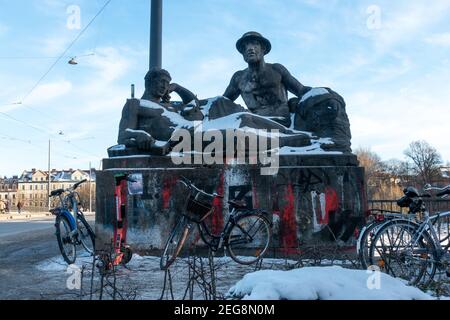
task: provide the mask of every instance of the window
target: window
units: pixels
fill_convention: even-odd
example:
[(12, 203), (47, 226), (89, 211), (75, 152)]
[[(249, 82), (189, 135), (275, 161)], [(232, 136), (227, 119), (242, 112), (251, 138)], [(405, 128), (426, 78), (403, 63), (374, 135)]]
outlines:
[(25, 185), (22, 185), (22, 190), (25, 190)]
[(33, 187), (31, 184), (29, 189), (32, 190), (33, 190), (32, 186)]
[(17, 199), (16, 198), (16, 196), (17, 195), (13, 194), (13, 200)]

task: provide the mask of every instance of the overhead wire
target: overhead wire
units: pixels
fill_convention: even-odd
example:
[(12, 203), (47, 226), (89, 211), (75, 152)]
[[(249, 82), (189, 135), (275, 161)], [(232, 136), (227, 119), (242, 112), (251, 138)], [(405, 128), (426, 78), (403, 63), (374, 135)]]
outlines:
[(85, 27), (69, 45), (64, 51), (48, 69), (43, 75), (36, 83), (26, 95), (22, 98), (21, 102), (24, 102), (39, 85), (53, 69), (57, 64), (67, 53), (73, 46), (81, 37), (97, 18), (106, 8), (111, 2), (113, 0), (107, 0), (100, 10), (97, 13)]
[[(22, 105), (27, 108), (39, 113), (44, 114), (43, 112), (34, 108), (24, 104), (24, 101), (30, 96), (53, 69), (58, 63), (61, 59), (65, 57), (67, 53), (73, 46), (81, 37), (92, 24), (101, 14), (112, 1), (113, 0), (107, 0), (104, 4), (96, 14), (77, 36), (69, 45), (60, 56), (57, 57), (55, 61), (46, 71), (39, 79), (35, 84), (24, 96), (21, 101), (5, 105), (3, 106)], [(55, 134), (19, 119), (8, 114), (0, 111), (0, 114), (5, 117), (40, 132), (53, 136), (55, 136)], [(63, 141), (88, 155), (98, 158), (103, 158), (100, 156), (94, 154), (74, 144), (70, 141)], [(5, 58), (15, 58), (13, 57), (2, 57)], [(95, 55), (94, 54), (85, 55), (83, 56)], [(46, 118), (50, 115), (45, 114)]]

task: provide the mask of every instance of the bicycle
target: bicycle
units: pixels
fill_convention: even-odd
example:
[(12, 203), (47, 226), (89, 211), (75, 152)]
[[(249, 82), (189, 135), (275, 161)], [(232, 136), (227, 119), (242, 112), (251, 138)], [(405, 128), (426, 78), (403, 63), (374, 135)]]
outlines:
[(194, 224), (197, 225), (202, 241), (207, 245), (212, 252), (216, 252), (224, 247), (231, 258), (236, 262), (243, 265), (251, 265), (261, 260), (267, 251), (270, 245), (272, 234), (272, 225), (266, 216), (268, 214), (262, 210), (252, 209), (247, 209), (246, 202), (239, 200), (234, 200), (228, 201), (231, 211), (228, 219), (220, 235), (214, 235), (209, 229), (205, 220), (214, 213), (214, 208), (211, 203), (214, 198), (224, 198), (216, 193), (210, 194), (198, 188), (190, 181), (183, 176), (178, 182), (182, 183), (188, 190), (188, 196), (184, 212), (178, 222), (173, 229), (163, 251), (160, 262), (160, 266), (162, 270), (167, 270), (174, 262), (179, 255), (189, 235)]
[[(399, 277), (408, 281), (412, 285), (418, 285), (426, 287), (431, 283), (435, 275), (437, 269), (446, 270), (447, 276), (450, 276), (449, 269), (450, 258), (449, 247), (449, 236), (441, 240), (438, 235), (440, 230), (436, 230), (435, 226), (443, 218), (450, 217), (450, 211), (436, 214), (431, 216), (425, 206), (422, 198), (430, 195), (420, 195), (416, 189), (412, 188), (405, 189), (405, 197), (398, 204), (404, 207), (409, 206), (411, 214), (412, 213), (424, 216), (420, 219), (415, 220), (400, 218), (391, 220), (383, 225), (379, 230), (373, 239), (370, 249), (370, 263), (377, 266), (383, 271), (395, 277)], [(450, 186), (440, 189), (435, 187), (434, 190), (439, 190), (438, 197), (444, 197), (450, 194)]]
[(49, 198), (58, 197), (60, 205), (50, 210), (51, 213), (56, 216), (55, 225), (58, 245), (62, 255), (66, 263), (71, 264), (75, 263), (76, 259), (76, 247), (81, 245), (89, 254), (93, 255), (95, 250), (95, 236), (94, 232), (86, 220), (83, 212), (79, 209), (80, 201), (80, 196), (75, 190), (82, 184), (88, 180), (84, 180), (75, 184), (71, 187), (67, 189), (60, 189), (52, 191)]
[[(363, 269), (368, 269), (370, 265), (369, 261), (370, 253), (370, 249), (373, 239), (382, 226), (393, 219), (398, 218), (402, 218), (406, 215), (399, 211), (388, 210), (378, 209), (371, 209), (369, 215), (369, 221), (361, 230), (356, 244), (358, 260), (359, 260)], [(408, 214), (409, 218), (413, 218), (416, 216)]]

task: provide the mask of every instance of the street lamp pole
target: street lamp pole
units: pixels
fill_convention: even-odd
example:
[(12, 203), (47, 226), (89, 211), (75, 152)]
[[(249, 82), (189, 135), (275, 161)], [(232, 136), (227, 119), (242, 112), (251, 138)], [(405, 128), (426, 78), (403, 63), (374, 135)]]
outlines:
[(48, 187), (47, 185), (48, 193), (48, 210), (52, 209), (51, 208), (51, 200), (50, 196), (51, 190), (50, 188), (51, 184), (51, 173), (50, 169), (51, 165), (51, 156), (50, 158), (51, 150), (51, 141), (49, 138), (48, 149)]
[(150, 69), (155, 68), (162, 68), (162, 25), (163, 7), (162, 0), (151, 0), (151, 15), (150, 46), (150, 58), (149, 65)]
[(92, 183), (91, 185), (92, 177), (92, 169), (91, 162), (89, 162), (89, 212), (92, 213)]

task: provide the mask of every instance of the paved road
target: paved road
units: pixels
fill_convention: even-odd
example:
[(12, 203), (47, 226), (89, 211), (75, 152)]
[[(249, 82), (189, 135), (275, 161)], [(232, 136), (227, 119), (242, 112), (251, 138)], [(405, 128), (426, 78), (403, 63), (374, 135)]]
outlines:
[[(48, 218), (42, 218), (29, 221), (13, 221), (15, 222), (4, 221), (0, 222), (0, 300), (5, 299), (32, 299), (53, 298), (46, 296), (49, 292), (54, 294), (58, 290), (64, 290), (67, 276), (63, 273), (57, 277), (48, 272), (40, 272), (35, 266), (45, 260), (59, 257), (60, 253), (54, 233), (54, 218), (50, 217)], [(92, 217), (88, 218), (92, 224)]]
[(24, 220), (0, 221), (0, 238), (2, 237), (9, 236), (21, 233), (48, 229), (52, 227), (54, 223), (55, 219), (54, 217), (49, 217), (45, 218), (37, 218), (29, 220)]

